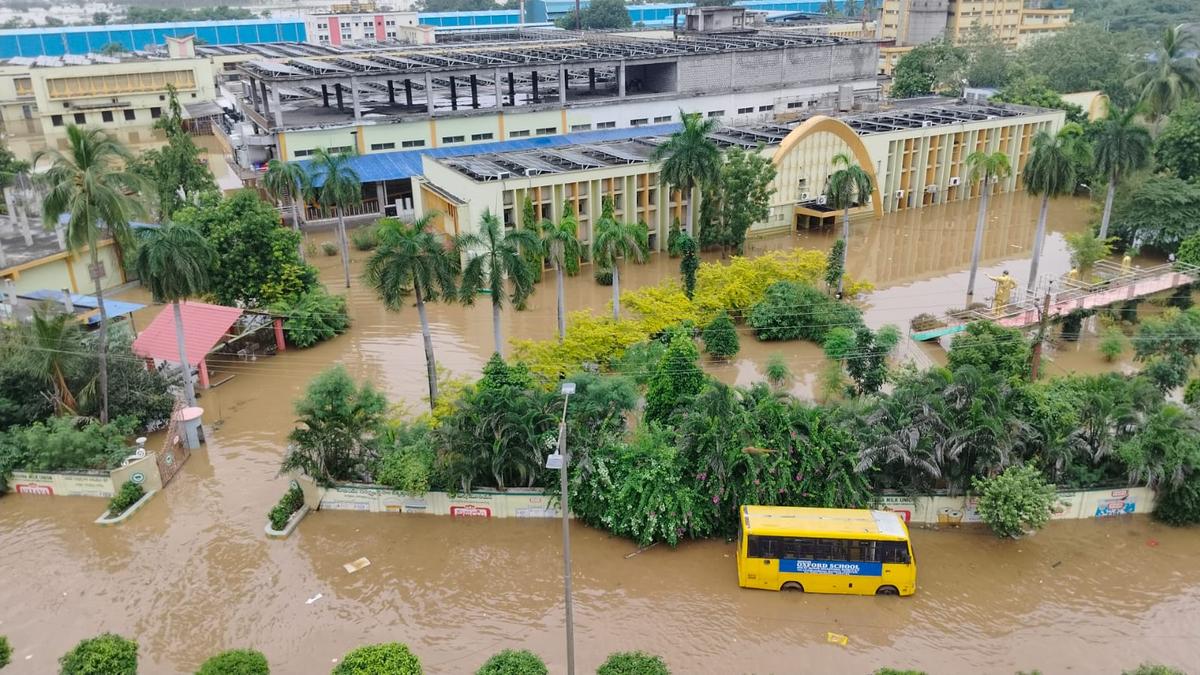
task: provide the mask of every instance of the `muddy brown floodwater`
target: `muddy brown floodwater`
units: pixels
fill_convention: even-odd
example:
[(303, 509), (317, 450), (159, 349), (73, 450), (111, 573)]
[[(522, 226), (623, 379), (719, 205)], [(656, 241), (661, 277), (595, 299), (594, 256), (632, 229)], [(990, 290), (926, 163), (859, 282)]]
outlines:
[[(231, 379), (202, 397), (211, 439), (165, 491), (123, 526), (103, 529), (90, 523), (104, 508), (100, 499), (11, 496), (0, 497), (0, 630), (14, 645), (13, 673), (54, 673), (57, 657), (81, 638), (109, 629), (139, 639), (145, 673), (185, 673), (219, 649), (260, 648), (278, 673), (321, 673), (354, 645), (398, 639), (411, 645), (431, 673), (471, 673), (492, 653), (506, 647), (534, 649), (559, 673), (564, 672), (559, 525), (552, 521), (474, 521), (425, 516), (315, 512), (286, 541), (268, 541), (262, 533), (266, 513), (286, 487), (276, 473), (287, 433), (293, 425), (292, 402), (315, 373), (336, 362), (380, 385), (392, 399), (419, 410), (426, 387), (416, 313), (387, 313), (356, 278), (348, 294), (355, 324), (348, 334), (314, 348), (221, 368)], [(1200, 536), (1135, 518), (1052, 524), (1029, 540), (1001, 543), (980, 529), (914, 532), (920, 588), (913, 598), (868, 598), (782, 594), (738, 589), (732, 544), (689, 542), (675, 551), (659, 546), (632, 557), (632, 544), (581, 525), (573, 527), (577, 655), (580, 672), (591, 672), (610, 651), (638, 648), (663, 654), (676, 673), (865, 673), (884, 665), (922, 668), (932, 673), (1115, 672), (1148, 659), (1195, 668), (1200, 662)], [(975, 210), (968, 202), (855, 225), (850, 252), (850, 274), (876, 282), (878, 289), (867, 301), (867, 322), (905, 325), (912, 314), (961, 305)], [(457, 374), (476, 375), (491, 349), (490, 311), (483, 305), (468, 309), (433, 306), (431, 314), (440, 362)], [(1025, 274), (1037, 203), (1020, 194), (997, 198), (985, 254), (985, 272)], [(746, 338), (741, 356), (716, 374), (729, 381), (750, 383), (771, 351), (784, 352), (797, 374), (797, 394), (809, 392), (822, 356), (813, 346), (760, 345)], [(1068, 200), (1054, 205), (1044, 267), (1048, 275), (1067, 271), (1063, 233), (1082, 228), (1090, 206)], [(506, 337), (553, 337), (553, 292), (541, 287), (528, 312), (504, 314)], [(568, 308), (603, 307), (611, 295), (585, 275), (568, 281)], [(659, 257), (622, 271), (628, 289), (676, 274), (676, 261)], [(828, 248), (829, 235), (810, 234), (751, 243), (751, 253), (788, 244)], [(336, 257), (316, 260), (333, 292), (342, 289)], [(364, 555), (373, 565), (350, 575), (340, 565)], [(850, 636), (846, 647), (824, 642), (827, 630)], [(154, 306), (135, 319), (143, 326), (160, 308)]]

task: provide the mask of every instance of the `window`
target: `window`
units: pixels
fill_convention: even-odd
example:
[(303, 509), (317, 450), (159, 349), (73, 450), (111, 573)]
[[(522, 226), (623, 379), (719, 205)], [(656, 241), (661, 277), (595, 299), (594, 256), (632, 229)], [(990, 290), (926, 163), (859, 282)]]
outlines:
[(552, 135), (558, 132), (556, 127), (547, 127), (545, 128), (539, 128), (535, 130), (536, 135)]
[(530, 136), (530, 130), (516, 130), (509, 133), (510, 138), (515, 138), (526, 137)]
[(772, 536), (750, 535), (747, 539), (747, 558), (771, 558), (805, 560), (825, 560), (859, 562), (878, 562), (894, 564), (907, 564), (911, 562), (906, 542), (820, 538), (778, 537)]
[(131, 109), (127, 109), (123, 111), (125, 121), (132, 121), (136, 120), (136, 112)]
[(424, 140), (407, 140), (401, 142), (401, 148), (409, 148), (424, 147), (426, 143)]
[(113, 112), (105, 110), (101, 114), (102, 118), (102, 122), (113, 122), (114, 120)]
[(460, 135), (455, 135), (453, 136), (446, 136), (442, 137), (442, 144), (448, 144), (459, 143), (464, 142), (466, 136)]
[(389, 142), (387, 143), (374, 143), (369, 146), (372, 151), (389, 150), (395, 148), (395, 142)]
[(707, 113), (707, 117), (712, 118), (717, 118), (721, 117), (725, 114), (723, 110), (717, 110), (715, 111), (710, 111)]
[(77, 124), (86, 124), (86, 115), (83, 113), (75, 113), (73, 116), (74, 122)]
[(51, 115), (51, 121), (53, 126), (63, 126), (63, 115)]
[(636, 119), (632, 119), (629, 124), (634, 127), (646, 125), (648, 122), (648, 118), (640, 118)]
[(570, 130), (573, 132), (586, 131), (591, 130), (592, 127), (591, 124), (578, 124), (574, 125), (571, 125)]
[(294, 151), (294, 156), (298, 158), (301, 157), (311, 156), (314, 152), (311, 148), (306, 150), (298, 150)]
[(787, 109), (793, 109), (800, 108), (804, 107), (804, 102), (800, 101), (794, 101), (787, 103)]
[(762, 105), (758, 107), (758, 112), (768, 112), (774, 110), (774, 105)]
[(326, 148), (327, 152), (334, 155), (341, 154), (346, 154), (351, 152), (352, 150), (351, 146), (337, 146)]
[(494, 134), (490, 132), (483, 133), (477, 133), (471, 135), (471, 141), (482, 141), (491, 140), (494, 138)]
[(744, 114), (753, 113), (755, 110), (753, 106), (750, 107), (738, 108), (738, 114)]
[(672, 120), (672, 115), (666, 115), (662, 116), (655, 117), (653, 121), (656, 123), (666, 123)]
[(596, 124), (596, 129), (604, 129), (615, 128), (615, 121), (608, 121), (606, 122), (600, 122)]
[(156, 119), (160, 118), (162, 114), (162, 111), (160, 107), (151, 107), (150, 110), (151, 118)]

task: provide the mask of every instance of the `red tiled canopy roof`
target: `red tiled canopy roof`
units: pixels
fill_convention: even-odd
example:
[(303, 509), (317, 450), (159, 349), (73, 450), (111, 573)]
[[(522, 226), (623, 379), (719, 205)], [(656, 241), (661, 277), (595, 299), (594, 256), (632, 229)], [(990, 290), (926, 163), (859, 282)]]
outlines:
[[(197, 366), (214, 346), (219, 343), (242, 313), (242, 309), (188, 301), (180, 304), (187, 356), (191, 366)], [(168, 306), (143, 330), (133, 342), (132, 351), (139, 356), (178, 363), (179, 359), (173, 308)]]

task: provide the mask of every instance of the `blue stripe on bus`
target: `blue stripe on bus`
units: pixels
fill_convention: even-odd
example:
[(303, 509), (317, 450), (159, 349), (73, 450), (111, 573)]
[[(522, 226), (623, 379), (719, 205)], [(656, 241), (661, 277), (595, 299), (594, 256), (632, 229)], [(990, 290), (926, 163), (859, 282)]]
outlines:
[(882, 563), (876, 562), (860, 562), (808, 560), (780, 559), (778, 571), (786, 573), (798, 573), (832, 575), (869, 576), (882, 576)]

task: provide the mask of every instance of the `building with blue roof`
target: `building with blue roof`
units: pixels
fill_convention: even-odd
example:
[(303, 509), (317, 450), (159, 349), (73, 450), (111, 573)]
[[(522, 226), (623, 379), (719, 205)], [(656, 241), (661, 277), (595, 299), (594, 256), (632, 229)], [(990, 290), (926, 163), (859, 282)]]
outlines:
[[(662, 3), (628, 4), (627, 10), (634, 25), (659, 26), (672, 24), (675, 13), (697, 5), (693, 1), (684, 3)], [(823, 0), (736, 0), (732, 5), (754, 11), (820, 13), (827, 7)], [(569, 15), (575, 10), (575, 0), (530, 0), (526, 6), (527, 20), (535, 22), (552, 22), (564, 16)], [(835, 0), (835, 5), (840, 12), (844, 8), (845, 0)], [(586, 8), (591, 0), (579, 0), (581, 8)]]
[(99, 53), (104, 46), (117, 43), (127, 51), (137, 51), (166, 44), (166, 39), (194, 35), (199, 43), (211, 45), (238, 45), (255, 43), (300, 42), (306, 41), (304, 20), (298, 19), (263, 19), (85, 26), (44, 27), (0, 30), (0, 58), (76, 55)]

